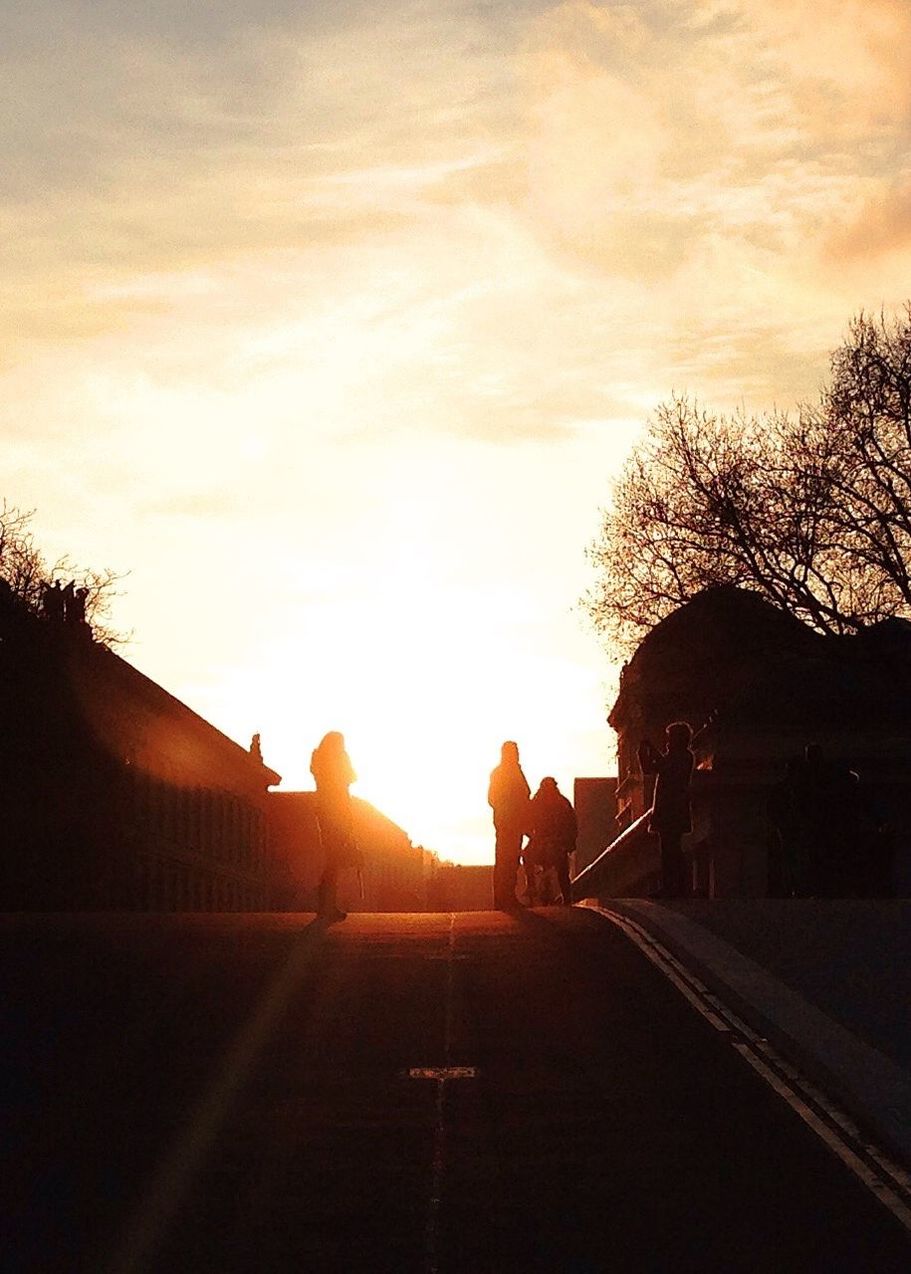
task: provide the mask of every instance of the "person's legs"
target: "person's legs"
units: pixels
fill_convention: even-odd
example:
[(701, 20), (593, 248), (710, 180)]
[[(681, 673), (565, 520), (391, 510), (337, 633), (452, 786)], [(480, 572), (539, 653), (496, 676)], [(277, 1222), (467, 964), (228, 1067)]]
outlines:
[(678, 898), (685, 895), (685, 876), (686, 866), (682, 850), (682, 835), (678, 833), (662, 833), (660, 837), (660, 846), (662, 885), (662, 893), (665, 897)]
[(516, 889), (517, 874), (522, 837), (522, 832), (511, 828), (498, 828), (496, 832), (494, 876), (494, 905), (496, 909), (511, 910), (517, 906)]
[(536, 865), (526, 856), (524, 860), (524, 868), (526, 880), (526, 888), (528, 903), (529, 906), (536, 906), (538, 902), (538, 891), (539, 877)]
[(571, 905), (572, 901), (572, 897), (568, 861), (568, 855), (564, 853), (560, 857), (556, 865), (557, 870), (557, 874), (564, 905)]
[(347, 914), (338, 909), (337, 896), (338, 867), (333, 864), (325, 867), (318, 889), (318, 914), (322, 917), (335, 920), (345, 919)]

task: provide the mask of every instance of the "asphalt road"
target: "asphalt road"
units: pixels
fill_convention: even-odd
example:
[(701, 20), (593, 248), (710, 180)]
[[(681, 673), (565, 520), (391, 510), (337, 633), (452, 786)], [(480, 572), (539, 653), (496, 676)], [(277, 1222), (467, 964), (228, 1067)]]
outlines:
[(911, 1270), (911, 1242), (906, 1232), (620, 932), (594, 913), (553, 910), (507, 916), (494, 913), (354, 917), (327, 931), (306, 916), (13, 917), (0, 924), (4, 977), (3, 1261), (17, 1271), (339, 1271), (451, 1272), (540, 1271), (874, 1272)]

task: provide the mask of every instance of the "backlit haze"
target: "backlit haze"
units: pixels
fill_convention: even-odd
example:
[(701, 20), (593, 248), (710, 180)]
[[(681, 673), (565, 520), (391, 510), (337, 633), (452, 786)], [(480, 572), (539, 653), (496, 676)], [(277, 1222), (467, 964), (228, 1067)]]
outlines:
[(814, 394), (853, 312), (897, 304), (911, 293), (911, 6), (904, 0), (587, 3), (362, 3), (3, 0), (0, 410), (6, 499), (37, 510), (34, 529), (47, 553), (128, 572), (112, 618), (135, 635), (123, 655), (245, 746), (254, 730), (286, 787), (309, 786), (309, 753), (327, 729), (343, 730), (360, 780), (355, 789), (444, 857), (473, 862), (493, 858), (485, 785), (504, 738), (516, 738), (532, 786), (550, 772), (570, 796), (572, 776), (613, 771), (613, 737), (604, 720), (613, 670), (576, 609), (608, 482), (653, 406), (677, 389), (721, 408), (784, 405)]

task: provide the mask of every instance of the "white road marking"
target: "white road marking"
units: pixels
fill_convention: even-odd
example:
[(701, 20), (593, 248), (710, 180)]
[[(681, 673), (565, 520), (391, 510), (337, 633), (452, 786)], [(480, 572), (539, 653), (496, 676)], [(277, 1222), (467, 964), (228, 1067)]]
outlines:
[(449, 1067), (411, 1067), (407, 1073), (407, 1077), (412, 1079), (433, 1080), (441, 1082), (465, 1079), (472, 1079), (477, 1077), (478, 1071), (477, 1067), (461, 1066), (451, 1066)]
[(751, 1028), (689, 971), (646, 929), (626, 916), (591, 903), (585, 903), (586, 908), (599, 914), (620, 929), (668, 979), (697, 1011), (720, 1033), (726, 1034), (734, 1049), (752, 1068), (800, 1117), (804, 1122), (856, 1177), (907, 1229), (911, 1232), (911, 1175), (880, 1147), (873, 1145), (848, 1115), (825, 1093)]
[(451, 1066), (452, 1042), (454, 1011), (455, 923), (455, 912), (449, 916), (443, 1051), (444, 1065), (437, 1068), (412, 1068), (410, 1074), (416, 1078), (415, 1071), (432, 1072), (437, 1084), (430, 1193), (425, 1231), (425, 1268), (428, 1274), (438, 1274), (439, 1217), (446, 1166), (446, 1151), (445, 1092), (447, 1083), (452, 1079), (470, 1078), (477, 1074), (476, 1068)]

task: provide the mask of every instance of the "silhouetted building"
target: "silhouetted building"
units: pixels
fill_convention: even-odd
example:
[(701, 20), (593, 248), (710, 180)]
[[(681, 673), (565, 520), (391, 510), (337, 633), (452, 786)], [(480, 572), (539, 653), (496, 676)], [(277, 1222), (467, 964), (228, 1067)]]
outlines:
[(79, 609), (49, 602), (36, 617), (5, 589), (0, 589), (0, 817), (4, 831), (0, 868), (0, 908), (7, 910), (143, 909), (148, 910), (256, 910), (271, 906), (272, 874), (266, 843), (266, 792), (280, 776), (109, 649), (93, 641)]
[(911, 837), (911, 622), (893, 618), (849, 637), (824, 637), (754, 593), (728, 586), (707, 589), (648, 632), (621, 675), (619, 694), (608, 718), (618, 738), (618, 835), (597, 871), (614, 896), (650, 892), (657, 880), (657, 838), (647, 835), (644, 816), (651, 803), (653, 780), (641, 774), (636, 752), (642, 737), (661, 739), (667, 723), (684, 719), (694, 727), (693, 832), (687, 842), (695, 892), (710, 896), (763, 896), (767, 893), (770, 843), (774, 833), (769, 816), (769, 796), (808, 742), (819, 743), (828, 759), (857, 773), (866, 800), (878, 820), (890, 825), (899, 864), (907, 855)]
[[(364, 860), (359, 872), (350, 867), (341, 871), (338, 896), (340, 907), (349, 912), (425, 911), (427, 902), (427, 877), (430, 871), (428, 851), (413, 845), (406, 832), (365, 801), (352, 796), (354, 834)], [(322, 863), (314, 791), (270, 791), (267, 804), (271, 855), (275, 865), (275, 905), (279, 910), (314, 910)]]

